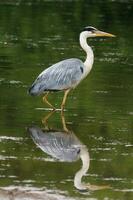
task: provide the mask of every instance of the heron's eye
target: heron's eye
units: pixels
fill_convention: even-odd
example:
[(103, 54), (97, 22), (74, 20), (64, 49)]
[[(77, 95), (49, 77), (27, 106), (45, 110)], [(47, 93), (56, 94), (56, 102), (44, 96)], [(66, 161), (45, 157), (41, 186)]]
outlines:
[(87, 31), (92, 32), (95, 30), (91, 28), (87, 28)]
[(95, 32), (95, 30), (92, 30), (87, 32), (90, 34), (94, 34)]

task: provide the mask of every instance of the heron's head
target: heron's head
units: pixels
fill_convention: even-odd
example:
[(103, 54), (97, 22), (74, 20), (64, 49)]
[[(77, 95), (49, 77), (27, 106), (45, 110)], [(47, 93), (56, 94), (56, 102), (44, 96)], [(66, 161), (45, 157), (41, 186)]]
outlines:
[(89, 26), (85, 27), (82, 31), (82, 34), (83, 32), (86, 36), (87, 37), (115, 37), (115, 35), (105, 32), (99, 30), (91, 26)]

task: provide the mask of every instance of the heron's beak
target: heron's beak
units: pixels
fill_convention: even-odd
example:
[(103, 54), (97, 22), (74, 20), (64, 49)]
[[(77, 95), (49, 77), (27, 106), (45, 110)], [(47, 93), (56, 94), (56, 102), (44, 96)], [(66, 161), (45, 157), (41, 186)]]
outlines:
[(96, 37), (105, 37), (103, 36), (108, 37), (117, 37), (114, 35), (106, 32), (100, 31), (96, 31), (95, 33)]

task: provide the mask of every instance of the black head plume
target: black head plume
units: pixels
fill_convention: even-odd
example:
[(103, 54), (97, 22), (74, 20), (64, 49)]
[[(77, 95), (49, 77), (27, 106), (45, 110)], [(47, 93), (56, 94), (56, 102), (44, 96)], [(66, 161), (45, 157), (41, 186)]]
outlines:
[(89, 26), (85, 27), (82, 31), (89, 31), (93, 32), (97, 30), (97, 29), (91, 26)]

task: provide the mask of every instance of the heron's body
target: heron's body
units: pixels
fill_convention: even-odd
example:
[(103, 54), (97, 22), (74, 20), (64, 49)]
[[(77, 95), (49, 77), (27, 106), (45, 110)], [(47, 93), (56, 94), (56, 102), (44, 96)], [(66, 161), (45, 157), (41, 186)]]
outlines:
[(50, 91), (60, 91), (65, 90), (76, 87), (80, 81), (80, 78), (84, 76), (85, 72), (84, 71), (84, 65), (82, 61), (78, 59), (74, 58), (70, 58), (72, 59), (67, 59), (59, 62), (53, 65), (42, 72), (35, 81), (32, 86), (30, 92), (31, 95), (38, 95), (45, 92)]
[(86, 53), (86, 59), (84, 63), (79, 59), (75, 58), (67, 59), (59, 62), (44, 70), (37, 78), (32, 85), (29, 90), (30, 95), (36, 95), (45, 94), (44, 98), (43, 99), (47, 104), (53, 108), (54, 108), (49, 102), (47, 99), (48, 92), (59, 91), (65, 91), (64, 97), (61, 106), (61, 110), (63, 110), (67, 96), (69, 91), (74, 88), (87, 76), (91, 69), (93, 65), (94, 59), (94, 55), (92, 50), (90, 46), (88, 46), (87, 42), (87, 38), (89, 37), (104, 36), (113, 37), (114, 35), (100, 31), (93, 27), (86, 27), (80, 34), (80, 44), (83, 49)]

